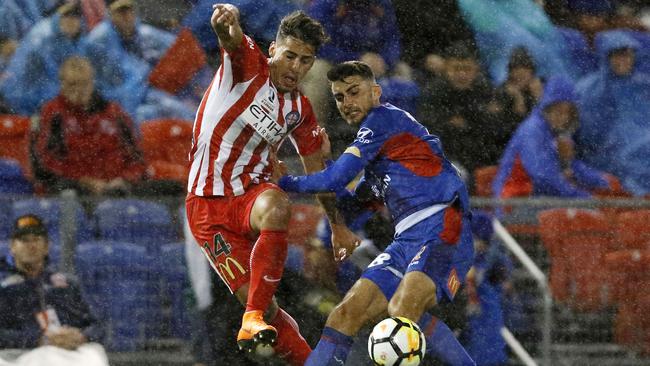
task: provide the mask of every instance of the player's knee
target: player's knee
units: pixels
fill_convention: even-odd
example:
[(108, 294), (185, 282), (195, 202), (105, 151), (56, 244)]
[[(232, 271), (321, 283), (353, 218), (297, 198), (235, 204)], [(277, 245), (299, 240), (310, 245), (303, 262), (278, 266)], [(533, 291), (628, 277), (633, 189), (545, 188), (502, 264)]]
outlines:
[(405, 316), (417, 322), (417, 319), (411, 318), (418, 318), (422, 312), (432, 307), (436, 304), (436, 287), (432, 280), (422, 280), (422, 276), (417, 275), (412, 276), (403, 282), (390, 300), (387, 308), (389, 316)]
[(277, 190), (267, 190), (261, 194), (255, 201), (251, 215), (251, 223), (254, 229), (260, 230), (263, 229), (286, 229), (291, 215), (291, 208), (287, 193)]
[(366, 321), (366, 314), (363, 307), (358, 305), (355, 301), (350, 301), (354, 298), (348, 298), (336, 306), (328, 318), (328, 326), (331, 326), (337, 329), (341, 329), (341, 327), (354, 330), (356, 332)]

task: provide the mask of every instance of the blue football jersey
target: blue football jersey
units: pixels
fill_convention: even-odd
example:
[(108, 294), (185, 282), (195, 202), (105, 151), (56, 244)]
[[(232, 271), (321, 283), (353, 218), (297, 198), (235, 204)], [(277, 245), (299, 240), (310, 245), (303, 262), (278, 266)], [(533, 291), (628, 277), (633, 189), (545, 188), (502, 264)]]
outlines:
[(407, 112), (389, 104), (382, 104), (371, 111), (361, 124), (355, 140), (345, 151), (362, 159), (365, 167), (364, 178), (357, 189), (370, 189), (377, 198), (382, 198), (390, 212), (395, 223), (415, 212), (436, 204), (449, 203), (458, 197), (465, 212), (469, 209), (468, 194), (466, 187), (455, 167), (446, 159), (439, 138), (431, 134)]

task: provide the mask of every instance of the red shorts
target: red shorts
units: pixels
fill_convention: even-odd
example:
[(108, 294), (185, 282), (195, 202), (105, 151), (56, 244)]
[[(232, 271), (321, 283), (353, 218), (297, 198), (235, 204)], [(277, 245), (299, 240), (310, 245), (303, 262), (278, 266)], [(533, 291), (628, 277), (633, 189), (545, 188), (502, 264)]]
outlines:
[(190, 229), (193, 235), (214, 269), (232, 293), (250, 281), (250, 257), (253, 246), (258, 234), (253, 232), (250, 225), (250, 213), (254, 203), (259, 194), (269, 189), (281, 190), (276, 184), (268, 183), (251, 186), (243, 195), (231, 197), (216, 196), (212, 197), (201, 197), (190, 193), (186, 199), (186, 211)]

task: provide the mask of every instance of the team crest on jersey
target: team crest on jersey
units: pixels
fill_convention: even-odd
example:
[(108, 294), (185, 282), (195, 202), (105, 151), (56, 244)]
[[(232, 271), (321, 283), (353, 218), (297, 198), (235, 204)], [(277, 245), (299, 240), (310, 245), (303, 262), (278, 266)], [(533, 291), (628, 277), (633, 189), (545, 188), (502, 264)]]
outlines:
[(300, 113), (297, 111), (291, 111), (285, 115), (285, 121), (287, 125), (287, 126), (292, 127), (298, 123), (300, 119)]
[(370, 142), (370, 138), (372, 138), (374, 134), (374, 132), (370, 129), (366, 127), (361, 127), (358, 132), (355, 140), (356, 142), (360, 142), (366, 144)]

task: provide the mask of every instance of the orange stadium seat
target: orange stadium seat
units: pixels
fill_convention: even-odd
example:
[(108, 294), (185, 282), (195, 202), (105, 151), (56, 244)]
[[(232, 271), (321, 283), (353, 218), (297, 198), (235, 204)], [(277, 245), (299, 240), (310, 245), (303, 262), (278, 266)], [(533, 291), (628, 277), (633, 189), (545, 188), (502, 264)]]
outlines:
[(631, 249), (650, 250), (650, 210), (640, 210), (623, 212), (618, 215), (616, 221), (616, 242), (614, 243), (617, 247), (617, 249)]
[(493, 166), (489, 166), (478, 168), (474, 170), (474, 192), (476, 196), (483, 197), (492, 197), (492, 183), (496, 175), (498, 170), (498, 166), (494, 165)]
[(539, 212), (539, 231), (542, 242), (547, 249), (551, 259), (551, 272), (550, 277), (551, 289), (556, 300), (564, 302), (581, 311), (598, 311), (610, 303), (610, 288), (619, 284), (611, 282), (608, 271), (604, 265), (604, 256), (611, 247), (611, 225), (604, 214), (598, 211), (578, 209), (552, 209)]
[(647, 317), (647, 312), (650, 307), (650, 295), (646, 290), (650, 285), (650, 250), (626, 249), (608, 253), (605, 257), (605, 262), (611, 273), (618, 273), (622, 278), (620, 285), (620, 291), (617, 291), (617, 312), (614, 325), (614, 338), (617, 343), (628, 346), (639, 352), (650, 355), (650, 317)]
[(308, 241), (316, 235), (317, 226), (324, 214), (321, 208), (318, 206), (310, 204), (293, 204), (291, 210), (291, 215), (288, 233), (288, 243), (295, 245), (304, 245), (308, 243)]
[(192, 130), (192, 123), (188, 121), (168, 119), (170, 120), (153, 120), (143, 122), (140, 127), (142, 137), (141, 142), (141, 146), (145, 159), (148, 164), (148, 171), (154, 179), (174, 180), (185, 184), (189, 170), (188, 159), (188, 154), (191, 146)]
[(32, 169), (30, 157), (30, 121), (29, 117), (12, 115), (0, 115), (0, 157), (13, 159), (19, 162), (25, 176), (32, 179)]

